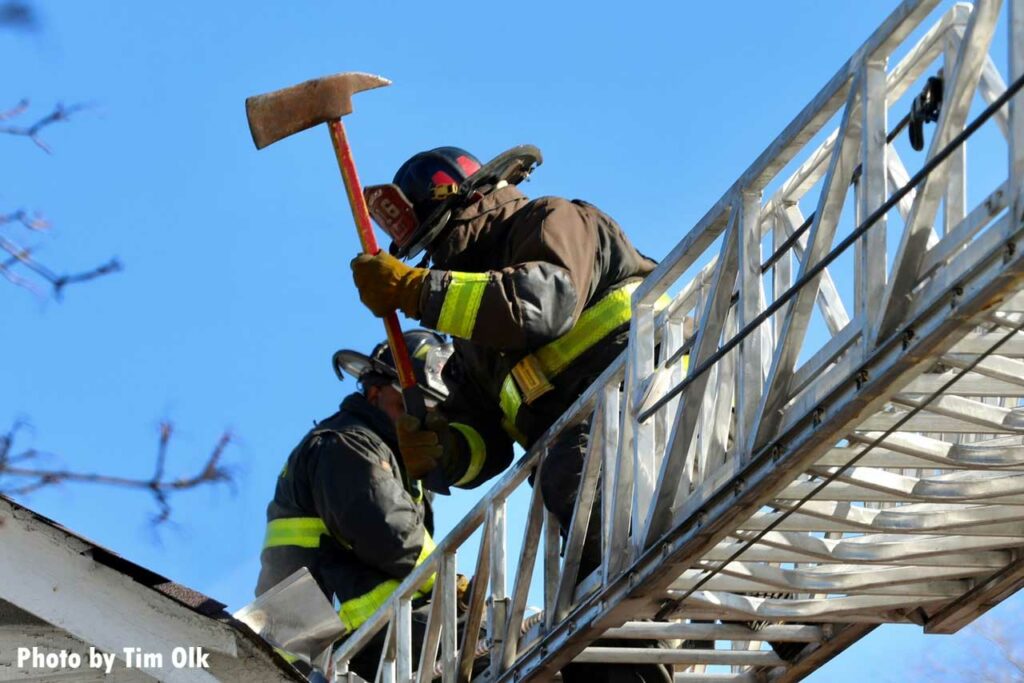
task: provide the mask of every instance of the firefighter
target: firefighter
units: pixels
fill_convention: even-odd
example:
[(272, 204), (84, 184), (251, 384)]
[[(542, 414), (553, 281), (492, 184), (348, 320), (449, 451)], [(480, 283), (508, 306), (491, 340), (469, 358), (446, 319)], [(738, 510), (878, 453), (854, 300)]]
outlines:
[[(351, 266), (362, 301), (379, 317), (395, 308), (428, 327), (452, 335), (455, 353), (444, 374), (451, 393), (440, 411), (448, 419), (397, 434), (403, 453), (419, 472), (440, 467), (448, 484), (472, 489), (502, 470), (512, 462), (514, 441), (528, 449), (626, 347), (631, 310), (631, 294), (656, 263), (639, 252), (612, 218), (588, 202), (551, 197), (530, 200), (516, 187), (542, 159), (534, 146), (515, 147), (483, 166), (469, 151), (445, 146), (414, 155), (399, 168), (392, 183), (365, 188), (371, 215), (392, 238), (391, 253), (356, 257)], [(579, 482), (589, 426), (586, 422), (565, 432), (548, 451), (538, 482), (546, 506), (567, 530)], [(619, 677), (603, 677), (617, 666), (575, 675), (563, 671), (568, 680), (667, 681), (672, 677), (665, 666), (637, 667)], [(581, 578), (600, 563), (599, 506), (594, 508), (579, 574)], [(402, 262), (425, 251), (426, 256), (417, 268)]]
[[(355, 630), (383, 604), (403, 580), (434, 548), (431, 505), (419, 482), (409, 475), (397, 448), (394, 423), (403, 417), (403, 402), (388, 345), (382, 342), (369, 356), (345, 349), (334, 354), (333, 365), (340, 380), (347, 374), (357, 378), (361, 390), (346, 397), (337, 413), (317, 423), (292, 452), (278, 478), (274, 497), (267, 510), (267, 527), (256, 594), (262, 594), (300, 568), (307, 567), (329, 600), (340, 606), (338, 612), (347, 634)], [(404, 334), (420, 386), (429, 406), (444, 399), (446, 392), (439, 374), (451, 348), (441, 336), (426, 330), (414, 330)], [(365, 648), (351, 663), (353, 671), (373, 681), (381, 644)], [(433, 574), (420, 588), (414, 607), (421, 613), (435, 581)]]

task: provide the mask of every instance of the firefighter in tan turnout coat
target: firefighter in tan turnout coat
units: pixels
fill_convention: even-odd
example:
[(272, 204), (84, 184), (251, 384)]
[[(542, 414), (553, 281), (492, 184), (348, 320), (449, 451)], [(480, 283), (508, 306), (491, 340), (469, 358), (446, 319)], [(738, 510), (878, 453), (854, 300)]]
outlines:
[[(541, 159), (538, 149), (526, 145), (508, 151), (483, 166), (465, 150), (446, 146), (415, 155), (399, 168), (392, 184), (367, 187), (366, 194), (372, 216), (393, 239), (391, 253), (358, 256), (353, 262), (354, 278), (363, 301), (378, 317), (397, 308), (428, 327), (452, 335), (455, 352), (444, 373), (450, 394), (440, 411), (446, 419), (399, 430), (398, 440), (407, 464), (420, 476), (439, 468), (447, 485), (472, 488), (497, 474), (512, 462), (514, 441), (528, 449), (625, 347), (631, 315), (631, 293), (657, 264), (637, 251), (614, 220), (588, 202), (550, 197), (529, 200), (516, 186)], [(545, 503), (566, 530), (570, 522), (587, 439), (588, 424), (567, 431), (548, 452), (539, 481)], [(591, 667), (577, 665), (562, 673), (568, 680), (671, 681), (671, 674), (665, 666)], [(600, 564), (598, 506), (591, 520), (580, 574), (581, 578)], [(411, 267), (399, 259), (415, 257), (425, 249), (430, 267)]]

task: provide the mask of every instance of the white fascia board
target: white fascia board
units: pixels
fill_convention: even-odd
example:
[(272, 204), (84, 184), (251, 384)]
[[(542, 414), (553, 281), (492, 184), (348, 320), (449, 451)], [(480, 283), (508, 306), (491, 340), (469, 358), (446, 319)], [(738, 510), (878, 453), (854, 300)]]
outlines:
[(171, 652), (176, 647), (199, 646), (205, 651), (235, 658), (238, 654), (235, 634), (229, 626), (197, 614), (176, 602), (83, 554), (89, 548), (84, 543), (36, 519), (30, 511), (16, 508), (0, 498), (0, 597), (89, 644), (123, 658), (123, 647), (136, 647), (147, 653), (162, 653), (164, 667), (143, 669), (160, 680), (172, 683), (217, 681), (212, 674), (201, 669), (174, 669), (171, 663)]

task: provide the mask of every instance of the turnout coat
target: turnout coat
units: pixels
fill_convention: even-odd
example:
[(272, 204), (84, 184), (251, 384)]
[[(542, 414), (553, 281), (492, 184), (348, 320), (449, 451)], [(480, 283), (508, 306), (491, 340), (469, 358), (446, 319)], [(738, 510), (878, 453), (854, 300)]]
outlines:
[(432, 266), (421, 294), (420, 313), (423, 324), (453, 336), (455, 353), (444, 369), (450, 395), (441, 409), (463, 441), (443, 465), (450, 485), (475, 487), (510, 465), (515, 441), (528, 448), (625, 348), (631, 314), (631, 293), (657, 263), (638, 252), (614, 220), (590, 203), (553, 197), (528, 200), (515, 186), (505, 186), (457, 212), (431, 248)]
[[(260, 595), (303, 566), (307, 566), (327, 597), (337, 603), (342, 621), (349, 632), (359, 627), (393, 592), (398, 585), (434, 549), (432, 514), (429, 500), (417, 482), (409, 481), (399, 456), (393, 425), (385, 414), (367, 402), (361, 394), (352, 394), (345, 399), (337, 413), (317, 423), (292, 451), (277, 480), (274, 496), (267, 509), (267, 527), (256, 594)], [(420, 589), (422, 596), (431, 591), (433, 576)]]

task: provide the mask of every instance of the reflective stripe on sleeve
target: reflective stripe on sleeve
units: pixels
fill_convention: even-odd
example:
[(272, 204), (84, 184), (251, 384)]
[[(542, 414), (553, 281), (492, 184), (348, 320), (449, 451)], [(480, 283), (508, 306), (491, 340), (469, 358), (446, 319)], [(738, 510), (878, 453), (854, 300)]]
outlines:
[[(375, 611), (385, 604), (399, 586), (401, 582), (393, 578), (379, 584), (370, 591), (341, 603), (338, 613), (340, 618), (348, 633), (355, 631), (373, 615)], [(417, 567), (425, 561), (436, 546), (430, 535), (425, 528), (421, 551), (416, 562)], [(433, 589), (437, 573), (432, 573), (416, 592), (413, 597), (424, 597)]]
[(469, 464), (464, 474), (454, 485), (461, 486), (474, 480), (479, 474), (482, 469), (486, 459), (486, 446), (484, 440), (477, 430), (470, 426), (465, 424), (452, 422), (450, 426), (462, 434), (466, 440), (470, 454)]
[(264, 549), (281, 546), (296, 546), (306, 548), (316, 548), (320, 546), (320, 536), (330, 534), (325, 524), (319, 517), (294, 517), (292, 518), (280, 518), (269, 521), (267, 525), (263, 547)]
[(473, 273), (451, 272), (451, 279), (447, 287), (436, 329), (464, 339), (470, 339), (475, 325), (478, 312), (489, 278), (488, 273)]

